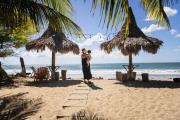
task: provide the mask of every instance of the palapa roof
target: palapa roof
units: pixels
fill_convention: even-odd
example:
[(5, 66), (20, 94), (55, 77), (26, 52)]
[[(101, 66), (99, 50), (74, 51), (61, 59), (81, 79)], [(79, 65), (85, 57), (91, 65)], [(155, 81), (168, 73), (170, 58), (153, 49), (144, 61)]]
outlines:
[(126, 31), (126, 27), (127, 21), (126, 19), (121, 29), (118, 33), (112, 40), (105, 42), (101, 44), (101, 49), (107, 52), (108, 53), (112, 52), (113, 49), (116, 48), (120, 50), (124, 55), (128, 55), (130, 53), (137, 55), (141, 49), (142, 49), (150, 53), (151, 53), (155, 54), (162, 44), (163, 42), (155, 38), (149, 37), (145, 35), (137, 25), (136, 22), (134, 15), (131, 8), (129, 8), (130, 14), (130, 25), (128, 26), (129, 30), (129, 34), (125, 35)]
[(44, 51), (46, 46), (47, 47), (52, 51), (57, 52), (58, 52), (62, 54), (65, 54), (69, 52), (73, 52), (75, 54), (79, 54), (80, 52), (79, 46), (75, 43), (67, 39), (64, 33), (59, 32), (55, 32), (49, 29), (47, 29), (42, 36), (38, 39), (30, 42), (31, 43), (26, 44), (26, 50), (30, 51), (31, 50), (37, 50), (37, 52), (40, 51)]

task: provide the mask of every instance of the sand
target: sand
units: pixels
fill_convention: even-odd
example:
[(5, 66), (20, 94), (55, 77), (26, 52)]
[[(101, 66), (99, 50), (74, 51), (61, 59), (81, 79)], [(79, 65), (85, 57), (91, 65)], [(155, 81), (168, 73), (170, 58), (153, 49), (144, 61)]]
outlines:
[[(107, 81), (95, 81), (95, 84), (102, 89), (94, 90), (91, 93), (89, 97), (89, 108), (93, 109), (93, 111), (97, 112), (102, 115), (111, 120), (178, 120), (180, 117), (180, 102), (179, 104), (180, 98), (180, 88), (173, 88), (175, 87), (179, 87), (179, 85), (177, 86), (173, 86), (174, 83), (169, 82), (165, 83), (164, 82), (160, 83), (155, 83), (150, 86), (146, 85), (135, 85), (138, 87), (129, 87), (125, 86), (114, 80), (111, 80)], [(145, 84), (150, 84), (148, 83), (142, 83)], [(142, 86), (140, 87), (137, 86)]]
[[(88, 93), (88, 97), (86, 107), (84, 108), (89, 109), (100, 116), (104, 117), (105, 119), (112, 120), (179, 120), (180, 116), (180, 83), (173, 83), (171, 80), (158, 82), (156, 81), (148, 83), (137, 82), (135, 83), (128, 83), (122, 84), (121, 82), (114, 80), (93, 80), (94, 86), (90, 87), (90, 91)], [(62, 107), (67, 99), (74, 91), (81, 82), (78, 80), (70, 80), (65, 82), (59, 81), (61, 82), (56, 82), (44, 83), (37, 86), (37, 85), (26, 86), (22, 84), (15, 88), (10, 89), (8, 88), (2, 88), (0, 91), (0, 96), (10, 94), (14, 94), (22, 92), (29, 92), (26, 96), (28, 98), (36, 98), (41, 97), (43, 102), (42, 108), (34, 115), (29, 117), (28, 120), (39, 120), (41, 115), (43, 120), (56, 120), (56, 117), (62, 109)], [(80, 95), (79, 98), (84, 97)]]

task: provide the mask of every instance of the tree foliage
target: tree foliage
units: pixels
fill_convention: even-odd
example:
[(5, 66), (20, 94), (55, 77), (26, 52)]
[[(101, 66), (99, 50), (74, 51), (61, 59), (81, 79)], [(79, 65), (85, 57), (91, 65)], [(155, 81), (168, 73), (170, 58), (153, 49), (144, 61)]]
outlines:
[[(127, 0), (93, 0), (92, 4), (92, 8), (95, 13), (97, 6), (101, 6), (100, 7), (101, 22), (106, 23), (107, 21), (107, 28), (109, 28), (111, 24), (112, 25), (111, 27), (115, 26), (116, 27), (120, 25), (124, 20), (126, 17), (128, 23), (126, 27), (128, 33), (128, 27), (131, 21), (130, 20), (130, 13), (128, 8), (130, 7), (129, 2), (131, 1)], [(147, 13), (150, 18), (155, 20), (159, 25), (170, 28), (170, 23), (168, 18), (163, 8), (165, 7), (163, 6), (169, 6), (173, 5), (179, 1), (180, 0), (139, 0), (139, 3), (144, 9)]]
[(57, 30), (69, 33), (74, 33), (74, 32), (82, 35), (82, 31), (78, 25), (73, 22), (70, 18), (71, 14), (72, 14), (73, 10), (71, 3), (69, 0), (1, 0), (0, 3), (0, 25), (7, 28), (11, 29), (18, 26), (25, 24), (28, 20), (29, 19), (37, 28), (41, 25), (43, 26), (47, 25), (50, 21), (52, 21), (51, 24), (55, 23), (54, 25), (50, 25), (52, 26), (54, 30)]
[(29, 36), (34, 33), (38, 31), (37, 30), (29, 20), (27, 23), (18, 27), (11, 29), (12, 30), (1, 28), (0, 31), (0, 57), (6, 57), (14, 54), (14, 48), (18, 48), (22, 47), (22, 46), (30, 41), (30, 40)]
[(0, 3), (0, 46), (1, 44), (0, 49), (1, 50), (0, 57), (5, 57), (8, 55), (12, 55), (13, 51), (12, 47), (18, 48), (25, 44), (29, 41), (28, 35), (34, 32), (34, 27), (35, 27), (37, 31), (40, 27), (40, 26), (44, 26), (44, 27), (48, 25), (53, 30), (71, 34), (79, 37), (83, 35), (81, 28), (74, 22), (70, 19), (71, 14), (72, 16), (73, 8), (70, 1), (68, 0), (1, 0)]

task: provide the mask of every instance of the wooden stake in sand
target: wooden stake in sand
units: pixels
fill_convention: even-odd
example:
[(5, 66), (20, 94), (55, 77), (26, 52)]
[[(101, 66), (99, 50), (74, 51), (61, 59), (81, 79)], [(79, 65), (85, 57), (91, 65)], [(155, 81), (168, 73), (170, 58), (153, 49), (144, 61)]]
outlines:
[(26, 76), (26, 70), (23, 58), (21, 57), (20, 56), (20, 61), (22, 70), (21, 73), (25, 78)]

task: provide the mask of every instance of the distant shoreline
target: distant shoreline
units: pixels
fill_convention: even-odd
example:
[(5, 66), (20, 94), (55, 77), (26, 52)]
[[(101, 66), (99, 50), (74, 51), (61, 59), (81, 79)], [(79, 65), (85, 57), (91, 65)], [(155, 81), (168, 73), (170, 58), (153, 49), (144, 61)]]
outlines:
[[(135, 62), (132, 64), (165, 64), (174, 63), (177, 64), (175, 63), (180, 64), (180, 62)], [(91, 63), (92, 65), (105, 64), (128, 64), (128, 62), (124, 63)], [(41, 66), (48, 65), (46, 64), (24, 64), (28, 66), (34, 65), (38, 65)], [(68, 64), (60, 64), (61, 65), (81, 65), (81, 63), (71, 64), (72, 63)], [(19, 64), (4, 64), (3, 62), (3, 65), (20, 65), (20, 61)], [(48, 64), (50, 64), (49, 62)], [(59, 64), (58, 64), (58, 65), (59, 65)]]
[[(178, 63), (135, 63), (135, 65), (140, 65), (133, 71), (137, 72), (137, 75), (139, 75), (142, 73), (149, 73), (150, 76), (155, 77), (180, 77), (180, 62), (176, 62)], [(93, 76), (97, 77), (110, 78), (115, 78), (116, 71), (125, 72), (123, 73), (127, 72), (122, 65), (127, 65), (127, 62), (126, 64), (122, 63), (116, 63), (110, 64), (91, 64), (91, 69)], [(68, 65), (60, 65), (61, 67), (58, 71), (59, 72), (61, 72), (61, 70), (67, 70), (67, 76), (73, 78), (79, 78), (83, 76), (82, 73), (82, 71), (81, 64), (70, 64)], [(21, 66), (19, 65), (4, 65), (3, 67), (7, 72), (11, 74), (15, 74), (21, 72)], [(49, 64), (44, 65), (36, 64), (38, 65), (31, 64), (33, 65), (26, 65), (26, 70), (29, 74), (30, 73), (33, 71), (29, 68), (32, 66), (36, 68), (41, 67), (48, 66)], [(58, 63), (57, 66), (59, 66), (59, 65)]]

